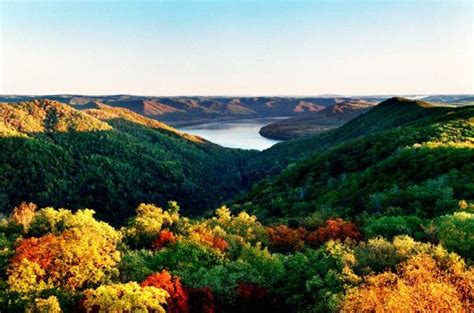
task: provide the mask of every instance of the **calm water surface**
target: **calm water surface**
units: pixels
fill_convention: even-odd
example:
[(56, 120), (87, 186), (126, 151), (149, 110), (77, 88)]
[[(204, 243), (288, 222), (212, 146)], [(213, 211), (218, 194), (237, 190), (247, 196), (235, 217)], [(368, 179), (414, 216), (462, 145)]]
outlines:
[(276, 117), (274, 118), (245, 119), (230, 121), (222, 121), (196, 125), (180, 128), (180, 130), (190, 134), (197, 135), (217, 144), (227, 147), (234, 148), (249, 149), (264, 150), (281, 141), (269, 139), (262, 137), (259, 133), (260, 128), (278, 120), (284, 119), (287, 117)]

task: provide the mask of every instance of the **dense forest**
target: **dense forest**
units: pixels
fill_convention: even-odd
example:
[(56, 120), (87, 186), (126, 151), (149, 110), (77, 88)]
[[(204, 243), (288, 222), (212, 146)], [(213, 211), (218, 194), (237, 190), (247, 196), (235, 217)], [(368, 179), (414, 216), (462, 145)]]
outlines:
[(0, 207), (5, 216), (0, 225), (0, 310), (10, 312), (384, 312), (442, 311), (473, 312), (474, 305), (474, 107), (437, 107), (425, 102), (392, 97), (340, 127), (320, 134), (278, 144), (263, 152), (226, 149), (125, 109), (100, 104), (81, 111), (56, 101), (42, 100), (0, 105)]
[(191, 219), (181, 216), (176, 202), (170, 202), (165, 210), (149, 204), (140, 204), (135, 215), (119, 230), (95, 219), (93, 210), (80, 210), (75, 213), (64, 209), (45, 208), (38, 210), (34, 204), (22, 202), (0, 226), (1, 264), (0, 307), (9, 312), (269, 312), (387, 311), (444, 311), (469, 312), (474, 309), (474, 270), (469, 265), (474, 255), (473, 235), (474, 205), (462, 201), (455, 212), (438, 217), (425, 224), (415, 216), (391, 216), (369, 220), (366, 226), (339, 218), (330, 218), (323, 222), (309, 215), (300, 226), (293, 223), (264, 226), (256, 217), (243, 212), (234, 215), (227, 207), (220, 207), (211, 218)]
[(218, 205), (247, 184), (241, 176), (241, 164), (252, 152), (226, 149), (197, 137), (185, 134), (157, 121), (149, 119), (128, 110), (101, 105), (94, 109), (79, 111), (59, 102), (44, 100), (13, 104), (0, 104), (0, 207), (5, 211), (22, 201), (31, 201), (43, 206), (67, 207), (72, 209), (85, 208), (95, 209), (99, 217), (116, 224), (132, 214), (135, 207), (143, 201), (163, 205), (170, 199), (179, 199), (188, 212), (199, 214)]

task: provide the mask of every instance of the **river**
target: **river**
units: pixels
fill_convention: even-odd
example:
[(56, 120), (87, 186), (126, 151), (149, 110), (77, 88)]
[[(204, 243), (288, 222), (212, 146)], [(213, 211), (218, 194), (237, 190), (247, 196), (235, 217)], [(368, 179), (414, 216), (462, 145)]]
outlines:
[(179, 128), (180, 130), (190, 134), (197, 135), (210, 141), (225, 147), (234, 148), (249, 149), (264, 150), (281, 141), (266, 138), (261, 136), (259, 133), (260, 128), (273, 122), (286, 118), (288, 117), (273, 117), (271, 118), (261, 118), (243, 119), (228, 121), (221, 121), (202, 124)]

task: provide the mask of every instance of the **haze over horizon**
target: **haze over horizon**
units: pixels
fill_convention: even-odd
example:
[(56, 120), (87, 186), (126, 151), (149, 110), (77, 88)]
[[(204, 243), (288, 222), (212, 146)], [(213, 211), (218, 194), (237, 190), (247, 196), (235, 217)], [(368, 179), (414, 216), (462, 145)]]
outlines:
[(474, 90), (473, 34), (474, 30), (473, 6), (472, 2), (386, 2), (360, 1), (356, 3), (328, 2), (282, 2), (278, 3), (254, 2), (239, 3), (233, 1), (211, 2), (56, 2), (48, 3), (7, 1), (0, 4), (0, 94), (78, 94), (97, 95), (126, 94), (150, 96), (228, 95), (233, 96), (295, 95), (302, 96), (327, 94), (358, 95), (473, 94)]

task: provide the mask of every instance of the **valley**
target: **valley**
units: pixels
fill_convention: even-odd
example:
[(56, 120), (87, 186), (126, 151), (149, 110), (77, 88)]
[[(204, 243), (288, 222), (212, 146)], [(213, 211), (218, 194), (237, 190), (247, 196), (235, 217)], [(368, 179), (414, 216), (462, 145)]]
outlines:
[[(390, 299), (404, 299), (400, 285), (385, 280), (389, 276), (410, 287), (410, 294), (426, 301), (403, 300), (404, 308), (419, 307), (471, 310), (473, 302), (474, 218), (474, 106), (436, 104), (394, 96), (377, 104), (356, 101), (360, 108), (353, 109), (354, 101), (329, 106), (321, 111), (333, 124), (324, 133), (307, 126), (322, 121), (316, 113), (306, 113), (309, 122), (304, 124), (303, 116), (278, 121), (271, 125), (287, 122), (309, 130), (304, 136), (270, 145), (261, 151), (227, 148), (194, 134), (190, 134), (127, 108), (96, 102), (79, 105), (47, 99), (36, 99), (15, 103), (0, 103), (0, 208), (4, 217), (0, 223), (0, 308), (15, 312), (56, 308), (56, 312), (90, 312), (98, 308), (124, 307), (173, 313), (204, 312), (299, 312), (356, 311), (381, 305), (395, 309), (385, 296), (366, 301), (366, 295), (379, 291), (379, 281), (383, 282)], [(262, 118), (205, 124), (202, 129), (214, 127), (229, 134), (234, 127), (247, 148), (261, 126)], [(453, 290), (450, 294), (432, 295), (422, 287), (434, 279), (442, 290)], [(342, 112), (344, 122), (334, 122)], [(409, 272), (415, 265), (418, 273)]]

